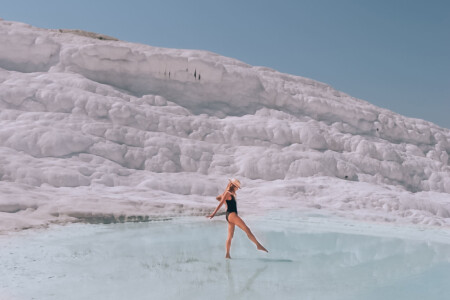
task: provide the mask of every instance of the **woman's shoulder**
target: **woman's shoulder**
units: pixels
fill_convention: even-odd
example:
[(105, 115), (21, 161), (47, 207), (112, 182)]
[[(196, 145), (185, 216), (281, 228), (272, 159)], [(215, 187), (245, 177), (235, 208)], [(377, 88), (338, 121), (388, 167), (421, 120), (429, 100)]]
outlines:
[(226, 200), (236, 199), (236, 194), (234, 193), (229, 192), (231, 191), (225, 191), (224, 194)]
[(227, 198), (232, 194), (228, 191), (224, 191), (223, 196), (224, 194), (225, 198)]

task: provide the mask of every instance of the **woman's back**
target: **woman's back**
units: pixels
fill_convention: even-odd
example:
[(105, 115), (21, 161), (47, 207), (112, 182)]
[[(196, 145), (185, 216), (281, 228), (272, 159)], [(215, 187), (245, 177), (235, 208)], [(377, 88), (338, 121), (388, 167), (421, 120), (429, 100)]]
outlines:
[(231, 195), (231, 200), (226, 200), (227, 206), (227, 212), (236, 212), (237, 214), (237, 206), (236, 201), (234, 195)]

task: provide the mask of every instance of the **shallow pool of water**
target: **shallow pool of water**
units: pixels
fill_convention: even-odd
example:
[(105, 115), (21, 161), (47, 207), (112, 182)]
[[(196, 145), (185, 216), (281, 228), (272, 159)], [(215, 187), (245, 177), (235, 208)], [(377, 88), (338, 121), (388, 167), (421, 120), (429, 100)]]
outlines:
[(246, 222), (270, 253), (259, 252), (242, 231), (237, 229), (232, 244), (232, 260), (224, 259), (227, 223), (220, 218), (209, 220), (197, 218), (181, 218), (168, 221), (132, 224), (56, 226), (47, 230), (25, 232), (0, 238), (0, 291), (5, 299), (216, 299), (446, 299), (450, 293), (450, 246), (448, 241), (439, 241), (435, 232), (397, 227), (398, 235), (391, 233), (395, 228), (360, 225), (353, 223), (333, 222), (324, 218), (309, 217), (298, 222), (252, 219)]

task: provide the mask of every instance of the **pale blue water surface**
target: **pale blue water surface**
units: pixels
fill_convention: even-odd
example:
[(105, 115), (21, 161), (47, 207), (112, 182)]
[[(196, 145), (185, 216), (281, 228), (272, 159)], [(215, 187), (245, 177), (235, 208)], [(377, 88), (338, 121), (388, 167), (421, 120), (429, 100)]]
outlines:
[(145, 223), (100, 225), (76, 224), (52, 227), (46, 230), (28, 231), (0, 237), (0, 299), (199, 299), (450, 299), (450, 238), (446, 230), (361, 223), (318, 216), (308, 216), (288, 222), (282, 219), (257, 217), (246, 220), (255, 235), (270, 250), (269, 254), (258, 251), (242, 231), (237, 229), (232, 244), (232, 260), (224, 259), (227, 223), (219, 216), (211, 221), (204, 218), (183, 218)]

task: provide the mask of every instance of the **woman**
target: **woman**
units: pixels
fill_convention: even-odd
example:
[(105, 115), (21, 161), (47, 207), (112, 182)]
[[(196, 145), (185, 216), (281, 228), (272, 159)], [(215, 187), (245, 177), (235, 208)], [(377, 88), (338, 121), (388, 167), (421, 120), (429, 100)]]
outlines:
[(229, 182), (223, 194), (216, 197), (216, 198), (220, 203), (212, 214), (208, 216), (211, 220), (217, 212), (225, 202), (227, 207), (226, 217), (228, 224), (228, 235), (226, 243), (226, 258), (231, 258), (230, 253), (231, 241), (233, 237), (235, 228), (236, 225), (244, 231), (247, 235), (250, 240), (256, 245), (258, 250), (268, 252), (257, 240), (249, 228), (239, 216), (238, 217), (236, 202), (236, 190), (240, 188), (240, 181), (234, 178), (228, 181)]

